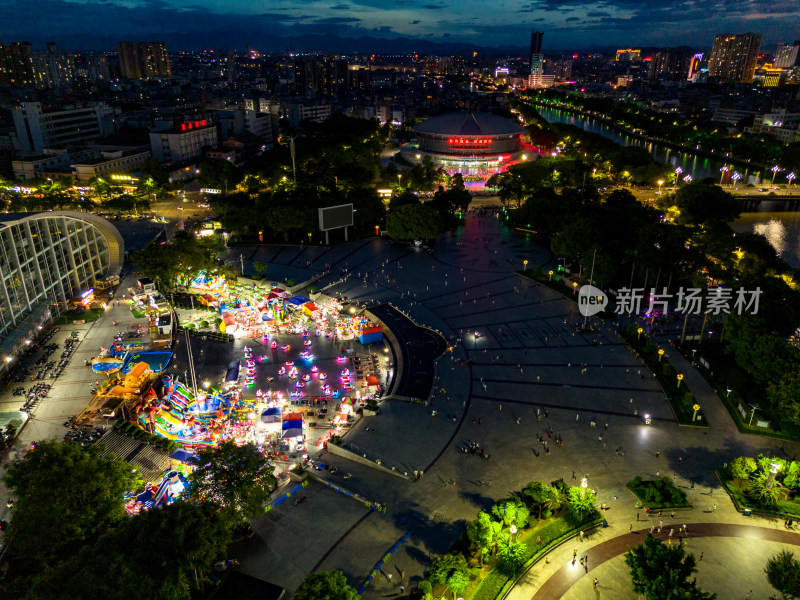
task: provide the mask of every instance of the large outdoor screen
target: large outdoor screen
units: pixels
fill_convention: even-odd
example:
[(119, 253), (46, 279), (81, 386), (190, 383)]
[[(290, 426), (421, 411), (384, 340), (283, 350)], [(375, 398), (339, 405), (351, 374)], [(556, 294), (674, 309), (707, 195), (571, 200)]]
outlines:
[(353, 204), (346, 204), (318, 209), (319, 219), (319, 227), (320, 231), (326, 231), (345, 227), (353, 225)]

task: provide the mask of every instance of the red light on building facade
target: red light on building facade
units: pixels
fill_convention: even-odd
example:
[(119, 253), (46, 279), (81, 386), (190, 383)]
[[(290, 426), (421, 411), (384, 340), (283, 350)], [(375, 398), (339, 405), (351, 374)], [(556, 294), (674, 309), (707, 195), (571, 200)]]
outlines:
[(192, 124), (190, 121), (188, 124), (188, 129), (191, 130), (192, 128)]
[(487, 146), (492, 143), (492, 139), (476, 138), (448, 138), (448, 144), (454, 147), (477, 146)]
[(186, 130), (186, 124), (184, 123), (182, 124), (181, 125), (181, 130), (184, 131)]
[(202, 126), (206, 126), (206, 120), (202, 120), (201, 122)]

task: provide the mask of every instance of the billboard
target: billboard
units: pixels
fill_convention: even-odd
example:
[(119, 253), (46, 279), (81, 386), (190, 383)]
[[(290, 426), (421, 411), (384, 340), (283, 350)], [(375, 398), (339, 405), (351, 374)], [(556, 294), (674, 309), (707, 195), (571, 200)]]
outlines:
[(319, 221), (319, 227), (320, 231), (326, 231), (351, 226), (353, 225), (353, 204), (344, 204), (335, 206), (320, 208), (318, 209)]

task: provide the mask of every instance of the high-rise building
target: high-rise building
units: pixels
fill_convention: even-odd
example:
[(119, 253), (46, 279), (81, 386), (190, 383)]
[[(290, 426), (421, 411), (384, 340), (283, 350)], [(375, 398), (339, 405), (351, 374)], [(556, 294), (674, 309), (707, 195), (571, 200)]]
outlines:
[(654, 81), (668, 81), (673, 82), (687, 79), (692, 59), (692, 55), (689, 51), (666, 48), (662, 50), (655, 52), (649, 65), (648, 78)]
[[(529, 61), (531, 75), (533, 74), (534, 62), (536, 59), (533, 57), (542, 55), (543, 39), (544, 32), (532, 31), (531, 34)], [(540, 65), (543, 59), (538, 59)]]
[(164, 130), (151, 131), (150, 138), (152, 154), (160, 162), (166, 162), (183, 163), (195, 160), (201, 157), (205, 149), (217, 147), (218, 140), (218, 133), (216, 124), (210, 123), (205, 120), (182, 122), (180, 126)]
[(639, 49), (627, 48), (629, 49), (619, 49), (616, 51), (615, 62), (631, 62), (640, 60), (641, 54), (641, 50)]
[(800, 50), (800, 40), (796, 40), (793, 44), (783, 43), (778, 44), (778, 46), (773, 64), (774, 67), (779, 68), (784, 68), (788, 69), (792, 68), (798, 64), (798, 53)]
[(295, 93), (311, 98), (319, 96), (324, 97), (337, 97), (347, 92), (348, 86), (348, 64), (346, 60), (332, 57), (297, 58), (294, 63), (295, 85)]
[(530, 73), (528, 83), (528, 87), (534, 87), (532, 88), (542, 87), (542, 81), (544, 73), (544, 58), (543, 54), (531, 54), (530, 59)]
[(160, 42), (118, 42), (118, 48), (122, 77), (129, 79), (149, 79), (163, 77), (171, 77), (171, 67), (166, 45)]
[(75, 79), (75, 65), (73, 56), (58, 49), (55, 42), (47, 42), (47, 51), (35, 52), (33, 58), (36, 78), (38, 87), (61, 89), (72, 87)]
[(15, 86), (31, 86), (36, 84), (36, 78), (31, 47), (28, 42), (14, 42), (10, 44), (0, 44), (0, 84)]
[(761, 34), (746, 33), (744, 34), (719, 34), (715, 36), (711, 54), (708, 63), (709, 76), (725, 82), (752, 82), (762, 39)]

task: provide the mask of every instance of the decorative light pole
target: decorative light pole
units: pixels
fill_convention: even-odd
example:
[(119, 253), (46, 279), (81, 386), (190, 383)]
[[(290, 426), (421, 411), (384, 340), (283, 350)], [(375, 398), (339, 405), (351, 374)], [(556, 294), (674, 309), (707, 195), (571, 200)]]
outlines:
[(573, 295), (576, 295), (577, 291), (578, 283), (576, 282), (574, 282), (572, 283), (573, 287)]
[(720, 180), (720, 184), (721, 186), (723, 182), (723, 178), (725, 174), (725, 173), (729, 172), (729, 168), (726, 166), (724, 166), (720, 168), (721, 175)]
[(662, 186), (664, 183), (664, 181), (662, 180), (658, 180), (657, 183), (659, 187), (659, 195), (661, 195), (661, 192)]
[(752, 422), (756, 411), (759, 408), (758, 403), (753, 403), (755, 404), (751, 404), (752, 409), (751, 416), (749, 421), (748, 426), (752, 426)]
[(772, 185), (774, 185), (774, 180), (777, 173), (778, 172), (780, 171), (780, 167), (776, 165), (770, 169), (772, 172), (773, 173), (772, 178)]
[(792, 182), (796, 177), (795, 173), (794, 172), (790, 172), (786, 177), (788, 181), (788, 186), (790, 187)]
[(551, 280), (552, 282), (552, 277), (554, 273), (553, 270), (549, 270), (548, 273), (550, 282)]
[(771, 489), (773, 486), (777, 475), (780, 469), (780, 465), (777, 463), (771, 463), (771, 467), (769, 473), (766, 485), (767, 489)]
[(582, 478), (579, 490), (579, 494), (581, 499), (585, 499), (588, 489), (588, 482), (586, 477), (585, 477), (583, 478)]
[(639, 327), (637, 330), (638, 337), (637, 335), (637, 340), (640, 340), (641, 335), (643, 332), (644, 331), (643, 328)]
[(658, 351), (659, 361), (660, 363), (665, 353), (664, 349), (659, 349)]
[(683, 179), (684, 182), (689, 183), (693, 180), (692, 176), (689, 174), (687, 174)]
[(701, 408), (702, 407), (698, 404), (694, 404), (692, 408), (693, 408), (693, 416), (692, 420), (693, 422), (696, 420), (698, 413)]
[(677, 387), (680, 388), (681, 383), (684, 377), (684, 375), (680, 373), (678, 374), (677, 375), (677, 380), (678, 382)]
[(741, 178), (742, 177), (740, 173), (735, 171), (731, 177), (731, 178), (734, 183), (734, 189), (736, 189), (736, 186), (738, 182)]
[(676, 188), (678, 184), (678, 180), (680, 175), (683, 171), (681, 167), (677, 167), (675, 171), (675, 188)]
[(526, 258), (524, 261), (523, 259), (524, 271), (527, 271), (527, 265), (529, 261)]

